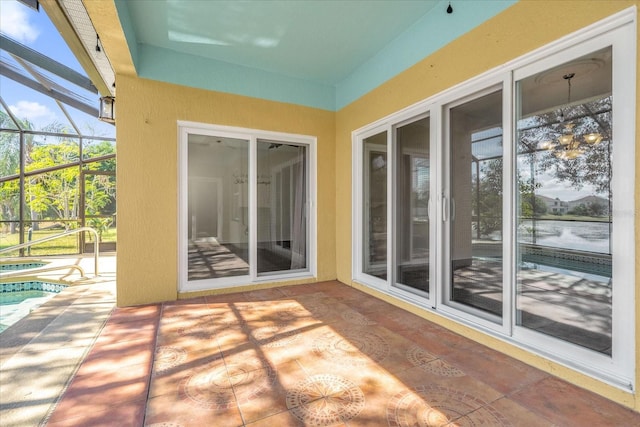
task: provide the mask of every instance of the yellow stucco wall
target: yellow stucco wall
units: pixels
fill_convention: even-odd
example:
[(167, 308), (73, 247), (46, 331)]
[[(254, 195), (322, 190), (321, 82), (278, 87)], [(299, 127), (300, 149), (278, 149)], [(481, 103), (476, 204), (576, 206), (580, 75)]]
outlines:
[(335, 114), (327, 111), (190, 88), (138, 78), (134, 76), (117, 75), (117, 153), (118, 235), (117, 304), (122, 306), (177, 299), (178, 237), (177, 229), (178, 201), (178, 134), (177, 121), (181, 120), (317, 136), (317, 156), (322, 176), (317, 182), (318, 236), (317, 242), (318, 254), (318, 280), (335, 279), (335, 197), (334, 142)]
[[(633, 5), (638, 5), (639, 1), (548, 1), (526, 0), (517, 3), (500, 14), (426, 58), (419, 63), (339, 111), (336, 118), (336, 181), (341, 184), (336, 187), (336, 247), (338, 280), (378, 296), (455, 331), (560, 377), (640, 411), (640, 402), (635, 395), (610, 386), (482, 333), (371, 290), (352, 281), (351, 244), (351, 210), (352, 196), (351, 187), (343, 184), (351, 181), (352, 147), (351, 135), (352, 131), (438, 93), (498, 66)], [(640, 147), (636, 136), (636, 183), (635, 194), (636, 212), (640, 212)], [(640, 366), (640, 304), (636, 303), (636, 366)], [(640, 248), (636, 243), (636, 271), (640, 272)], [(636, 220), (636, 242), (640, 242), (640, 215)], [(636, 279), (636, 295), (640, 295), (640, 282)], [(636, 374), (636, 387), (640, 382), (640, 375)], [(640, 134), (640, 127), (636, 127), (636, 135)]]
[[(84, 4), (101, 39), (102, 44), (116, 73), (117, 91), (117, 118), (116, 129), (118, 162), (117, 171), (118, 235), (117, 306), (126, 306), (165, 301), (211, 293), (199, 292), (178, 295), (178, 236), (177, 232), (178, 196), (178, 143), (177, 124), (179, 120), (307, 135), (317, 137), (317, 160), (319, 175), (317, 182), (317, 258), (323, 260), (317, 266), (316, 281), (335, 279), (335, 113), (323, 110), (185, 87), (138, 78), (117, 12), (114, 1), (85, 1)], [(309, 282), (298, 278), (284, 283), (289, 284)], [(234, 288), (239, 291), (257, 287), (257, 285)], [(258, 285), (263, 287), (274, 286), (276, 282)]]

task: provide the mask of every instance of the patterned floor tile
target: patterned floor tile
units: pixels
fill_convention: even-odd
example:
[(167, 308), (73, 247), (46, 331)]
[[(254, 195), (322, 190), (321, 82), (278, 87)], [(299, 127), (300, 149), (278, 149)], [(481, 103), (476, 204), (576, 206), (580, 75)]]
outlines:
[(233, 406), (229, 408), (225, 405), (216, 406), (212, 405), (198, 405), (183, 396), (178, 397), (173, 395), (163, 395), (156, 397), (150, 398), (147, 404), (145, 419), (145, 426), (163, 426), (200, 427), (204, 426), (235, 427), (242, 426), (243, 422), (238, 408)]
[(526, 408), (539, 414), (557, 425), (577, 425), (620, 426), (635, 426), (640, 425), (640, 414), (622, 407), (595, 394), (553, 377), (549, 377), (508, 396), (514, 401)]
[(365, 406), (365, 395), (361, 388), (349, 379), (335, 374), (320, 374), (311, 376), (300, 382), (288, 391), (286, 397), (286, 404), (293, 416), (307, 426), (314, 427), (332, 426), (341, 423), (347, 423), (358, 415)]
[(142, 425), (155, 427), (184, 426), (322, 427), (327, 426), (463, 426), (640, 425), (640, 415), (548, 375), (396, 307), (334, 281), (315, 284), (277, 288), (185, 300), (160, 305), (117, 310), (51, 418), (51, 425), (106, 425), (113, 402), (121, 402), (110, 420), (120, 425)]

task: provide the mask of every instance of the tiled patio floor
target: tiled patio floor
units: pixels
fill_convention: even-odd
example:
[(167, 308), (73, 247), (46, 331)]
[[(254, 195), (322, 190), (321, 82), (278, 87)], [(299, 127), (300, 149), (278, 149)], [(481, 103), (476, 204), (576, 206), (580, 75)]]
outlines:
[(353, 426), (439, 426), (443, 425), (496, 426), (640, 426), (640, 414), (528, 366), (336, 281), (317, 284), (286, 287), (115, 310), (48, 421), (49, 426)]

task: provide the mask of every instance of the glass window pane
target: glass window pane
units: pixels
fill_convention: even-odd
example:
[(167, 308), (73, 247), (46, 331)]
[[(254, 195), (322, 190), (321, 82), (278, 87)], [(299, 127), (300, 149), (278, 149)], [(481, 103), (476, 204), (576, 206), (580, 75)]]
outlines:
[(249, 141), (239, 139), (191, 134), (188, 139), (188, 279), (192, 280), (249, 275), (249, 196), (248, 159)]
[(606, 354), (611, 355), (612, 278), (611, 245), (612, 222), (611, 159), (612, 134), (611, 49), (607, 48), (517, 82), (517, 93), (519, 98), (517, 174), (518, 178), (517, 265), (517, 324), (536, 331)]
[(429, 288), (429, 226), (428, 209), (430, 178), (430, 162), (429, 143), (430, 127), (429, 118), (425, 118), (397, 128), (396, 133), (396, 179), (395, 186), (396, 231), (395, 235), (396, 243), (397, 283), (428, 294)]
[(11, 176), (17, 176), (20, 171), (20, 138), (19, 133), (9, 132), (0, 132), (0, 160), (0, 178)]
[(306, 207), (307, 197), (307, 146), (291, 145), (276, 141), (258, 140), (257, 147), (257, 268), (258, 274), (307, 269), (307, 211)]
[(450, 109), (450, 184), (451, 200), (450, 211), (451, 277), (450, 300), (496, 316), (502, 316), (502, 296), (503, 292), (502, 251), (502, 91), (497, 91)]
[(383, 132), (363, 140), (364, 159), (363, 198), (363, 273), (371, 275), (386, 280), (387, 276), (387, 133)]

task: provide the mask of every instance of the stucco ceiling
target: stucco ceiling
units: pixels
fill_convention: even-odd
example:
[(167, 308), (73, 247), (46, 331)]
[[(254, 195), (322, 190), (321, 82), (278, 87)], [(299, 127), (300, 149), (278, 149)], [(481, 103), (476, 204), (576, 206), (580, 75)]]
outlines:
[[(243, 66), (323, 83), (337, 84), (364, 62), (435, 7), (438, 1), (425, 1), (168, 1), (158, 2), (138, 1), (126, 2), (134, 24), (137, 43), (162, 48)], [(443, 20), (447, 13), (442, 10)]]
[[(340, 108), (511, 5), (515, 1), (489, 0), (360, 1), (314, 0), (276, 1), (245, 1), (143, 0), (129, 1), (115, 0), (128, 44), (133, 47), (133, 61), (139, 76), (175, 83), (331, 109)], [(446, 12), (450, 3), (454, 13)]]

